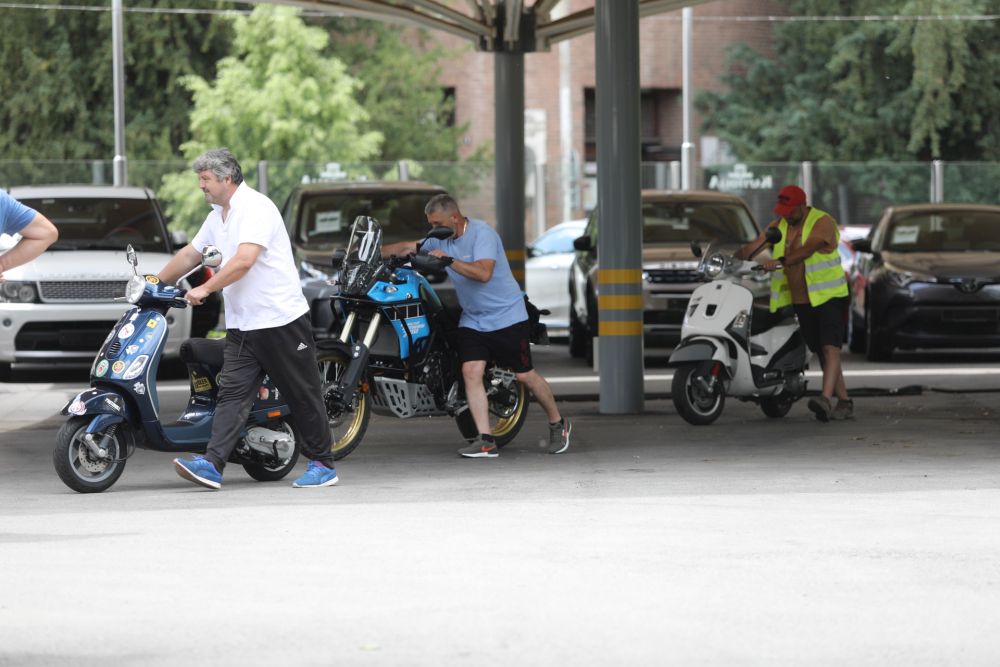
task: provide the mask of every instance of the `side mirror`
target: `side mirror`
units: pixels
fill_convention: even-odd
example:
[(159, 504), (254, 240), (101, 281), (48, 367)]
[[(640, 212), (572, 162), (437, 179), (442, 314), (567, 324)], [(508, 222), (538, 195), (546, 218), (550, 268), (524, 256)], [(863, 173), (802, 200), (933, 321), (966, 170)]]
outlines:
[(872, 252), (871, 243), (870, 239), (866, 238), (851, 241), (850, 244), (854, 251), (859, 252), (870, 253)]
[(416, 244), (416, 251), (419, 253), (425, 241), (431, 239), (444, 240), (451, 237), (454, 233), (454, 231), (447, 227), (433, 227), (427, 234), (427, 235)]
[(703, 253), (700, 242), (696, 240), (692, 240), (690, 243), (690, 247), (692, 254), (696, 257), (701, 258)]
[(776, 227), (769, 227), (765, 232), (765, 241), (769, 244), (773, 245), (777, 243), (781, 240), (782, 236), (781, 231)]
[(215, 268), (221, 265), (223, 258), (221, 251), (216, 246), (208, 245), (202, 250), (202, 265), (206, 267)]
[(578, 251), (588, 252), (593, 249), (592, 241), (589, 235), (584, 235), (574, 239), (573, 244), (574, 249)]
[(126, 257), (128, 262), (132, 267), (135, 272), (138, 262), (136, 252), (131, 244), (128, 244), (126, 251)]
[(528, 246), (526, 249), (526, 254), (528, 258), (532, 258), (538, 256), (538, 253), (534, 246)]

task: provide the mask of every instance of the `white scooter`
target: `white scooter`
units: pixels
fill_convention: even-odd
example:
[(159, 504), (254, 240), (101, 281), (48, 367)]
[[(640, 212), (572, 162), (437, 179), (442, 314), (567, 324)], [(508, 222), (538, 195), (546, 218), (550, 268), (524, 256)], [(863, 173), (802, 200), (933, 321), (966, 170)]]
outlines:
[(684, 419), (693, 425), (706, 425), (715, 421), (723, 411), (726, 396), (757, 402), (768, 417), (783, 418), (807, 390), (803, 372), (807, 367), (808, 351), (791, 306), (772, 314), (766, 304), (755, 308), (753, 293), (743, 284), (745, 279), (755, 276), (763, 278), (763, 268), (749, 260), (781, 238), (780, 230), (769, 228), (764, 241), (746, 260), (734, 257), (739, 245), (713, 242), (703, 254), (696, 242), (691, 244), (694, 254), (702, 258), (698, 270), (710, 281), (694, 290), (682, 325), (681, 340), (670, 356), (670, 365), (676, 367), (672, 384), (672, 399), (677, 410)]

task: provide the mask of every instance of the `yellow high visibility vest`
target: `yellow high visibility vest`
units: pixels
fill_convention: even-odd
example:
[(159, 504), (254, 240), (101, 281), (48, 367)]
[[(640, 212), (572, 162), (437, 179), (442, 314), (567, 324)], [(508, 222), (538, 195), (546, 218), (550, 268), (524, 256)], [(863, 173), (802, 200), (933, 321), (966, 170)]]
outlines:
[[(836, 247), (832, 252), (826, 253), (816, 252), (805, 260), (805, 276), (810, 304), (815, 307), (833, 298), (848, 296), (849, 292), (839, 253)], [(770, 310), (774, 312), (793, 303), (787, 279), (783, 270), (772, 272), (771, 283)], [(829, 214), (812, 207), (803, 224), (801, 244), (804, 245), (816, 222)], [(782, 234), (781, 240), (773, 247), (773, 257), (784, 257), (788, 223), (783, 217), (777, 225)], [(839, 243), (839, 230), (835, 225), (837, 242)]]

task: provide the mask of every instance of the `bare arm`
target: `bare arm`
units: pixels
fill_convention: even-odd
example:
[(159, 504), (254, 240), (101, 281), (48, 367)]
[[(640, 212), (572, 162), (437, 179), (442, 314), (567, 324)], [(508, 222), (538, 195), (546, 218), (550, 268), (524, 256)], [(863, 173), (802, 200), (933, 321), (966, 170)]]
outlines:
[(188, 291), (186, 297), (188, 301), (195, 305), (200, 305), (208, 295), (238, 281), (246, 275), (258, 258), (264, 247), (253, 243), (241, 243), (238, 247), (236, 254), (226, 262), (222, 269), (203, 284)]
[(189, 244), (176, 253), (173, 257), (167, 264), (157, 275), (161, 282), (170, 285), (175, 284), (179, 277), (186, 273), (199, 264), (201, 260), (201, 253)]
[[(454, 258), (450, 268), (454, 270), (461, 275), (472, 280), (485, 283), (491, 279), (496, 264), (495, 260), (487, 259), (483, 259), (472, 262), (465, 262)], [(429, 254), (440, 257), (448, 257), (442, 250), (433, 250)]]
[(382, 247), (381, 254), (384, 259), (390, 256), (405, 256), (410, 254), (414, 254), (418, 251), (416, 249), (417, 241), (404, 241), (386, 245)]
[(833, 228), (833, 221), (828, 217), (824, 217), (815, 223), (813, 230), (809, 237), (800, 247), (787, 249), (783, 263), (787, 266), (802, 263), (809, 257), (836, 239), (836, 234)]
[(0, 256), (0, 281), (3, 281), (3, 272), (26, 263), (38, 257), (58, 238), (58, 231), (54, 224), (43, 215), (38, 213), (29, 224), (22, 229), (19, 233), (22, 238), (12, 249)]

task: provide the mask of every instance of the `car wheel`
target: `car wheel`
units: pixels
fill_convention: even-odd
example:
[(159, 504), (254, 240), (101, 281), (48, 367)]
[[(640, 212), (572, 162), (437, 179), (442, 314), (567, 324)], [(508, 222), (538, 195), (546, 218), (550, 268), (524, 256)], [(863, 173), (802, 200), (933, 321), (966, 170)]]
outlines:
[(876, 334), (873, 321), (874, 319), (872, 312), (867, 309), (865, 320), (866, 342), (866, 358), (870, 361), (887, 361), (891, 358), (892, 350), (892, 346), (886, 343), (882, 337)]

